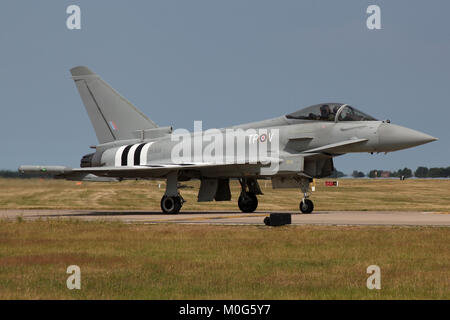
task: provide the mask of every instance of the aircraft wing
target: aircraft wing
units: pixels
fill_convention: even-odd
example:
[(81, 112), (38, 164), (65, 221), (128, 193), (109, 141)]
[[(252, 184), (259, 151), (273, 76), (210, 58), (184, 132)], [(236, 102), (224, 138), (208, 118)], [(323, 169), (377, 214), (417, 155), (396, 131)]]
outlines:
[(322, 153), (320, 152), (332, 153), (336, 152), (339, 153), (339, 148), (350, 145), (362, 143), (368, 141), (368, 139), (352, 139), (344, 141), (343, 141), (315, 148), (308, 150), (302, 152), (305, 153)]
[(275, 161), (279, 163), (281, 160), (277, 158), (266, 158), (260, 161), (251, 163), (247, 161), (218, 163), (198, 162), (182, 163), (178, 164), (172, 163), (157, 163), (145, 165), (117, 167), (112, 166), (108, 167), (90, 167), (74, 169), (71, 171), (78, 173), (90, 173), (99, 176), (117, 177), (124, 176), (153, 176), (164, 175), (170, 171), (189, 170), (198, 170), (205, 169), (214, 170), (228, 168), (235, 168), (252, 166), (259, 167), (263, 166), (265, 161), (273, 162)]
[(29, 174), (35, 177), (44, 177), (58, 179), (64, 179), (76, 181), (85, 181), (100, 182), (104, 182), (119, 181), (115, 178), (111, 177), (100, 177), (88, 172), (77, 171), (69, 167), (61, 166), (50, 166), (28, 165), (21, 165), (18, 170), (21, 173)]
[[(267, 157), (257, 162), (240, 161), (220, 163), (197, 162), (183, 163), (178, 164), (172, 163), (158, 163), (136, 166), (123, 166), (117, 167), (113, 166), (97, 167), (72, 168), (60, 166), (21, 166), (18, 172), (27, 173), (32, 173), (50, 176), (56, 178), (63, 178), (71, 180), (100, 181), (105, 178), (109, 178), (162, 177), (171, 171), (188, 170), (201, 170), (207, 169), (211, 170), (239, 168), (243, 169), (251, 167), (260, 167), (264, 166), (264, 162), (272, 162), (277, 161), (279, 164), (283, 160), (276, 158), (271, 158)], [(92, 179), (94, 174), (99, 180)]]

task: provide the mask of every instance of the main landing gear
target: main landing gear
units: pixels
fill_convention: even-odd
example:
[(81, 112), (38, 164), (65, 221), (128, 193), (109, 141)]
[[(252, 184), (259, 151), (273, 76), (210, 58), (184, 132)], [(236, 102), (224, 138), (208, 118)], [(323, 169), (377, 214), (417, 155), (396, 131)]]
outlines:
[(178, 172), (172, 172), (168, 174), (167, 179), (166, 190), (164, 195), (161, 200), (161, 208), (164, 214), (178, 214), (182, 206), (185, 201), (179, 193), (178, 190)]
[(164, 213), (169, 214), (178, 214), (184, 202), (183, 197), (182, 199), (181, 195), (175, 196), (168, 196), (164, 195), (161, 200), (161, 208)]
[(239, 208), (242, 212), (249, 213), (254, 212), (256, 209), (258, 205), (258, 200), (255, 194), (250, 192), (244, 192), (246, 193), (241, 193), (238, 200), (238, 204)]
[(300, 188), (304, 196), (302, 200), (299, 205), (299, 208), (302, 213), (309, 214), (314, 210), (314, 206), (312, 201), (309, 199), (310, 193), (310, 182), (313, 180), (306, 178), (302, 178), (300, 181)]
[(258, 183), (256, 179), (252, 178), (243, 178), (239, 180), (241, 186), (241, 193), (238, 200), (238, 205), (240, 210), (245, 213), (252, 213), (257, 209), (258, 205), (258, 200), (256, 195), (262, 195), (262, 193)]

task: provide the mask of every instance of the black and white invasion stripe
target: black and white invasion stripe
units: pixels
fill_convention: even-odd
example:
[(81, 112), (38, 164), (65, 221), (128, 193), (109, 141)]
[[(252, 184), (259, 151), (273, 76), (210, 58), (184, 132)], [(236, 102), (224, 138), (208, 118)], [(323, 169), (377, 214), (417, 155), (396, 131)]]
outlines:
[(115, 156), (115, 167), (126, 166), (132, 166), (147, 165), (147, 160), (148, 151), (150, 147), (154, 142), (148, 142), (150, 143), (145, 143), (129, 145), (122, 146), (117, 149)]

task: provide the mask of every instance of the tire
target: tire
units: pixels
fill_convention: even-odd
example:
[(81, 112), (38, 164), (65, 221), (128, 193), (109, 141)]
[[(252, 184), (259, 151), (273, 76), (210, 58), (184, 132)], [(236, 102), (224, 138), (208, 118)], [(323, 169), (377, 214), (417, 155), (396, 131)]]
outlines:
[(270, 222), (270, 217), (265, 217), (264, 220), (264, 224), (268, 226), (270, 226), (271, 220)]
[(239, 196), (238, 203), (239, 208), (242, 212), (247, 213), (251, 213), (255, 211), (258, 206), (258, 200), (255, 194), (253, 193), (247, 193), (245, 196), (241, 195)]
[(170, 214), (176, 214), (180, 211), (182, 204), (181, 198), (178, 196), (175, 197), (163, 196), (161, 200), (161, 208), (163, 212), (163, 213)]
[(314, 209), (314, 206), (312, 201), (308, 199), (304, 199), (306, 200), (301, 201), (299, 205), (299, 208), (301, 212), (307, 214), (311, 213)]

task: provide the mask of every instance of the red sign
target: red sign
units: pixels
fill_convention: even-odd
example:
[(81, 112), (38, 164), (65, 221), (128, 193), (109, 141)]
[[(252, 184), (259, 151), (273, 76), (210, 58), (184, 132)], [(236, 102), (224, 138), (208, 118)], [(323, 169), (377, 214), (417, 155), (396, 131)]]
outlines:
[(336, 186), (337, 188), (338, 184), (338, 181), (325, 181), (325, 186), (329, 186), (333, 187), (331, 186)]

